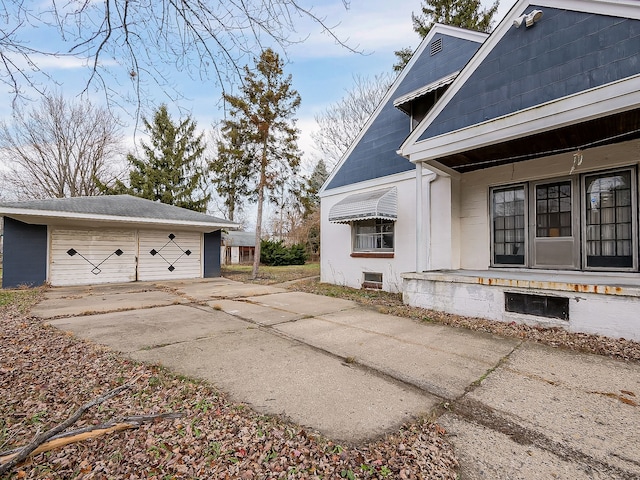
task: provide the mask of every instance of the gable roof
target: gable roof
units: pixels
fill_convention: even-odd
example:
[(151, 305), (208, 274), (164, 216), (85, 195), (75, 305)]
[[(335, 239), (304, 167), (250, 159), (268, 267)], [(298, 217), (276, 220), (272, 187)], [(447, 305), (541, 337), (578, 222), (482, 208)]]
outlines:
[[(394, 107), (394, 99), (411, 94), (419, 95), (421, 89), (437, 84), (459, 70), (466, 64), (486, 38), (487, 34), (444, 25), (436, 24), (423, 40), (404, 69), (396, 79), (376, 109), (322, 187), (321, 192), (336, 188), (414, 169), (414, 165), (396, 153), (399, 147), (410, 132), (411, 120), (401, 111)], [(428, 47), (435, 41), (442, 42), (442, 50), (432, 56)]]
[(135, 224), (147, 226), (178, 226), (203, 231), (213, 231), (222, 228), (238, 228), (237, 224), (226, 220), (190, 210), (128, 195), (115, 195), (111, 196), (103, 196), (60, 198), (0, 203), (0, 215), (7, 216), (28, 223), (48, 224), (53, 222), (68, 223), (82, 223)]
[[(640, 103), (640, 3), (634, 0), (520, 0), (513, 7), (445, 93), (440, 101), (401, 146), (402, 154), (414, 161), (434, 160), (491, 145), (637, 109)], [(528, 29), (523, 23), (518, 29), (513, 23), (519, 16), (541, 9), (543, 17)], [(459, 158), (448, 163), (464, 169), (464, 159)], [(630, 119), (628, 114), (624, 121), (633, 125), (639, 121), (634, 113)], [(602, 130), (601, 136), (610, 135)]]

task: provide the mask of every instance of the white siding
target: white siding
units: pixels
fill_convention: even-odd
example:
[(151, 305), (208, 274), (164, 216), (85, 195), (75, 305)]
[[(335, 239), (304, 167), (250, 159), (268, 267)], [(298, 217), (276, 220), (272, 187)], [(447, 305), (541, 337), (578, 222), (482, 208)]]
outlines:
[(201, 277), (201, 240), (202, 234), (198, 232), (186, 232), (170, 230), (162, 231), (152, 231), (142, 230), (138, 232), (139, 242), (138, 279), (142, 281), (176, 279), (197, 278)]
[(137, 252), (136, 236), (134, 231), (96, 230), (53, 229), (51, 235), (49, 281), (53, 286), (92, 284), (116, 282), (127, 282), (136, 280), (136, 267), (135, 260)]
[[(381, 273), (383, 277), (383, 290), (400, 293), (402, 286), (401, 273), (415, 271), (415, 173), (404, 174), (404, 179), (396, 180), (392, 177), (383, 179), (363, 185), (359, 184), (349, 189), (339, 189), (337, 194), (327, 191), (321, 201), (321, 281), (334, 284), (360, 288), (362, 284), (365, 272)], [(395, 186), (398, 190), (398, 217), (394, 229), (394, 258), (374, 258), (352, 257), (352, 225), (332, 223), (328, 221), (329, 212), (332, 206), (349, 195)]]

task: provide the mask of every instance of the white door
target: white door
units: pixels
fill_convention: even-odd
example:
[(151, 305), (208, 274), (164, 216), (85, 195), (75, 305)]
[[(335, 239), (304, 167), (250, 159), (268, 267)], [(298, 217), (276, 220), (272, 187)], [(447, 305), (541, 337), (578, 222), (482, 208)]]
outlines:
[(138, 281), (196, 278), (201, 277), (201, 233), (197, 232), (165, 231), (146, 231), (142, 230), (138, 232), (139, 240)]
[(90, 284), (135, 281), (136, 277), (136, 264), (137, 246), (135, 231), (101, 230), (52, 229), (51, 242), (49, 280), (53, 286)]

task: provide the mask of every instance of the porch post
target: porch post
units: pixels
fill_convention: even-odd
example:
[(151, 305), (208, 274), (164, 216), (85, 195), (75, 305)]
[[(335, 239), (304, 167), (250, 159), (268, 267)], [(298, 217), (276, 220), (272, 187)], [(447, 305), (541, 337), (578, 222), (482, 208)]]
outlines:
[(423, 224), (423, 200), (422, 177), (422, 162), (416, 162), (416, 169), (416, 236), (416, 273), (423, 273), (424, 257), (426, 252), (424, 250), (425, 246), (425, 242)]

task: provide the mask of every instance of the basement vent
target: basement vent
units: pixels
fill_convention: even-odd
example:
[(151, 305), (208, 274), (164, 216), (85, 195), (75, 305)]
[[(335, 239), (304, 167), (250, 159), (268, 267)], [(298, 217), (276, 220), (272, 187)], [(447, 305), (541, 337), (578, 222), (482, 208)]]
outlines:
[(510, 292), (505, 292), (505, 311), (510, 312), (549, 318), (555, 318), (563, 320), (569, 320), (569, 299), (566, 297), (562, 297), (535, 295)]
[(430, 44), (430, 55), (432, 56), (442, 51), (442, 38), (439, 38), (435, 40)]
[(374, 289), (381, 290), (383, 283), (383, 278), (382, 273), (368, 272), (363, 272), (363, 279), (362, 288), (369, 289)]

